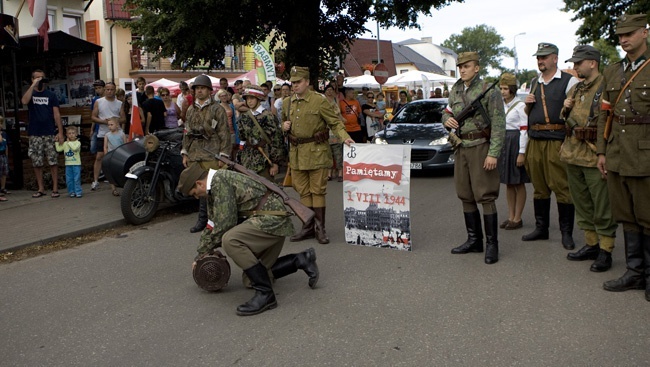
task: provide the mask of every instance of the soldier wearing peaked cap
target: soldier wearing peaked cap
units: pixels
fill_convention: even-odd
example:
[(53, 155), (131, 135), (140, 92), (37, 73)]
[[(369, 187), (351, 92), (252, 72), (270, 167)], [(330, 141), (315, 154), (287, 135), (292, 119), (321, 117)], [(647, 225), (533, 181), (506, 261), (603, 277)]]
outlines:
[(495, 264), (498, 260), (498, 223), (495, 201), (498, 197), (500, 184), (497, 160), (501, 152), (505, 131), (505, 118), (502, 100), (499, 91), (491, 90), (481, 101), (487, 119), (480, 112), (466, 119), (461, 127), (455, 117), (490, 86), (477, 75), (480, 69), (478, 52), (464, 52), (459, 54), (457, 63), (461, 79), (453, 85), (449, 97), (449, 101), (442, 118), (444, 125), (449, 129), (456, 129), (459, 137), (462, 141), (455, 154), (454, 178), (457, 195), (462, 203), (465, 222), (468, 235), (467, 241), (461, 245), (452, 249), (452, 254), (465, 254), (471, 252), (483, 252), (483, 232), (478, 204), (482, 205), (485, 228), (486, 248), (484, 260), (486, 264)]
[(565, 123), (560, 117), (560, 111), (571, 87), (577, 83), (578, 79), (558, 69), (558, 47), (549, 43), (540, 43), (536, 53), (532, 56), (536, 56), (540, 75), (531, 82), (531, 92), (527, 95), (525, 100), (528, 117), (528, 133), (529, 141), (526, 149), (525, 162), (526, 169), (534, 188), (534, 199), (533, 203), (536, 222), (534, 231), (522, 237), (522, 241), (531, 241), (549, 238), (551, 192), (555, 193), (558, 208), (559, 222), (563, 247), (568, 250), (574, 249), (575, 245), (572, 235), (573, 231), (575, 211), (571, 198), (567, 182), (566, 165), (559, 159), (559, 151), (565, 136)]
[(309, 278), (308, 284), (311, 288), (315, 287), (319, 277), (315, 251), (312, 247), (304, 252), (280, 256), (286, 236), (293, 234), (293, 226), (282, 199), (274, 193), (270, 193), (267, 187), (249, 176), (228, 170), (204, 170), (199, 163), (191, 163), (180, 175), (178, 189), (183, 195), (207, 199), (209, 224), (202, 232), (196, 261), (205, 254), (218, 252), (217, 248), (221, 247), (244, 272), (243, 276), (244, 286), (255, 289), (255, 295), (247, 302), (237, 307), (237, 314), (241, 316), (255, 315), (278, 306), (272, 287), (272, 279), (278, 279), (301, 270), (305, 272)]
[(293, 94), (283, 100), (282, 117), (282, 127), (290, 142), (289, 159), (293, 188), (299, 193), (301, 203), (315, 211), (315, 220), (305, 223), (300, 233), (291, 237), (290, 241), (299, 241), (316, 237), (319, 243), (324, 244), (329, 243), (325, 228), (327, 175), (332, 164), (332, 156), (328, 141), (330, 130), (349, 146), (354, 142), (347, 133), (344, 126), (339, 117), (332, 109), (326, 97), (309, 89), (309, 68), (294, 66), (290, 71)]
[(591, 266), (590, 271), (601, 272), (610, 269), (612, 264), (611, 253), (614, 247), (614, 239), (617, 227), (612, 217), (607, 185), (597, 168), (596, 142), (597, 134), (597, 123), (604, 85), (602, 76), (599, 72), (600, 52), (590, 45), (580, 45), (574, 48), (572, 57), (565, 62), (574, 62), (573, 68), (583, 80), (571, 88), (560, 115), (566, 121), (566, 136), (560, 151), (560, 159), (566, 163), (568, 183), (575, 210), (578, 227), (584, 231), (586, 245), (576, 252), (567, 254), (568, 261), (596, 260)]
[(650, 124), (650, 51), (647, 46), (647, 16), (643, 14), (625, 14), (617, 20), (616, 32), (621, 48), (627, 53), (624, 59), (607, 67), (603, 73), (605, 86), (598, 124), (597, 149), (599, 170), (606, 176), (614, 219), (623, 226), (627, 272), (618, 279), (605, 282), (603, 286), (605, 290), (617, 292), (633, 289), (645, 289), (645, 299), (650, 302)]

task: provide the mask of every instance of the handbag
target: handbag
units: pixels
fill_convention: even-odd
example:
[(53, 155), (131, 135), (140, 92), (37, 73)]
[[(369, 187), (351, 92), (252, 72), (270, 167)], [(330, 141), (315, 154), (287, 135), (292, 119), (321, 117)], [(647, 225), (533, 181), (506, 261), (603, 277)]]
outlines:
[(292, 187), (291, 169), (288, 165), (286, 174), (283, 180), (282, 186), (285, 187)]

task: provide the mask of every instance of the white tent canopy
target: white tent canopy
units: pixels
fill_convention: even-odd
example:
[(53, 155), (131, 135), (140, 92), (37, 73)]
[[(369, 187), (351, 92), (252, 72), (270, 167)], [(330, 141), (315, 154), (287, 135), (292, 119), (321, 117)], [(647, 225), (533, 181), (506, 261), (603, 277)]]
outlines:
[(451, 84), (455, 83), (457, 79), (450, 76), (414, 70), (390, 77), (384, 85), (387, 86), (405, 86), (410, 85), (431, 86), (434, 84), (439, 85), (444, 83)]
[(171, 88), (175, 87), (179, 85), (179, 82), (176, 82), (165, 78), (161, 78), (161, 79), (155, 81), (148, 84), (156, 89), (159, 87), (170, 88)]
[(372, 75), (362, 75), (355, 77), (349, 77), (344, 79), (344, 87), (353, 88), (360, 88), (367, 87), (373, 89), (379, 89), (380, 85)]

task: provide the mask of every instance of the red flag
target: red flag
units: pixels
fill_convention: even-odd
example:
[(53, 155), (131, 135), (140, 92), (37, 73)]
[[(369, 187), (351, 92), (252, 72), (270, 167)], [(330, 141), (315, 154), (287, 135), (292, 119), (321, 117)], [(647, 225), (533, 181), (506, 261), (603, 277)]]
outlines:
[(47, 0), (28, 0), (29, 6), (29, 11), (33, 18), (33, 25), (38, 31), (39, 36), (44, 39), (43, 40), (44, 51), (48, 51), (49, 47), (49, 37), (48, 39), (49, 22), (47, 14)]
[[(137, 137), (141, 137), (145, 135), (143, 131), (142, 123), (140, 113), (140, 109), (138, 104), (137, 91), (133, 91), (132, 100), (132, 105), (130, 127), (129, 140), (132, 140)], [(137, 85), (134, 80), (132, 85)]]

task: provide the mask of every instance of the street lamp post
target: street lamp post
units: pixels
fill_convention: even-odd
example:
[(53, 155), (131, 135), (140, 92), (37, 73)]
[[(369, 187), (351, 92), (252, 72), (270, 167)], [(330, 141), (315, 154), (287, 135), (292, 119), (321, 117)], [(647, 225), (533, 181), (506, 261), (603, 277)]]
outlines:
[(523, 32), (522, 32), (515, 35), (513, 41), (514, 39), (514, 46), (513, 48), (515, 65), (514, 66), (514, 70), (515, 74), (518, 74), (518, 57), (516, 47), (516, 40), (517, 36), (524, 35), (527, 33)]

